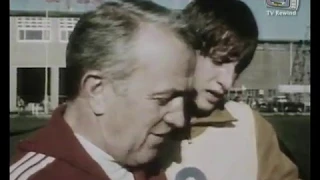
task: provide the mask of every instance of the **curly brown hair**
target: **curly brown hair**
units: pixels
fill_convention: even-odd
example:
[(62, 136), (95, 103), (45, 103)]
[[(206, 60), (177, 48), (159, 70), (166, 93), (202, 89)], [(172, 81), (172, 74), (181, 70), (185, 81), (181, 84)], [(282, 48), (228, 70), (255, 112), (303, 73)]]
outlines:
[(240, 60), (236, 68), (236, 73), (240, 74), (250, 63), (253, 57), (258, 41), (258, 33), (259, 35), (257, 24), (253, 14), (249, 7), (244, 3), (238, 0), (194, 0), (193, 2), (189, 3), (182, 13), (189, 23), (191, 27), (196, 34), (197, 38), (197, 44), (195, 45), (195, 49), (200, 51), (201, 55), (211, 57), (213, 61), (226, 59), (230, 62), (234, 59)]

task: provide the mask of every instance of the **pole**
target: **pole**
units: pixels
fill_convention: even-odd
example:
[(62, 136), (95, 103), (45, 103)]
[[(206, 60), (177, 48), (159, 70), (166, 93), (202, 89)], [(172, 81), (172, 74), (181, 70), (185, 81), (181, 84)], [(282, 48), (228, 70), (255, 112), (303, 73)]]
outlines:
[[(45, 87), (44, 92), (45, 90), (44, 99), (44, 110), (45, 114), (48, 114), (48, 42), (46, 42), (45, 45)], [(46, 21), (48, 22), (49, 18), (48, 20), (48, 9), (46, 9)]]
[(70, 12), (68, 11), (72, 11), (71, 4), (70, 0), (66, 0), (65, 2), (66, 2), (67, 11)]
[(290, 79), (289, 84), (292, 84), (292, 76), (293, 62), (293, 44), (291, 41), (290, 46)]

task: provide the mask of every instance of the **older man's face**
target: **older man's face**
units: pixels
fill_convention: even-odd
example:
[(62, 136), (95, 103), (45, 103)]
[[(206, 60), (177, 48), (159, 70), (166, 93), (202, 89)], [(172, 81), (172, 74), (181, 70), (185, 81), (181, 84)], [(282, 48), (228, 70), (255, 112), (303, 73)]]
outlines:
[[(115, 97), (112, 101), (112, 106), (105, 110), (114, 114), (112, 128), (109, 124), (106, 130), (114, 132), (117, 136), (113, 140), (112, 144), (117, 144), (112, 154), (126, 163), (130, 165), (136, 165), (146, 163), (156, 156), (159, 146), (164, 140), (168, 133), (175, 128), (184, 126), (183, 97), (190, 88), (193, 71), (195, 64), (195, 56), (193, 51), (187, 47), (184, 43), (173, 36), (172, 32), (151, 26), (145, 26), (138, 34), (135, 44), (135, 55), (131, 58), (138, 58), (139, 64), (138, 69), (128, 81), (126, 85), (127, 89), (126, 95), (120, 96), (115, 93)], [(106, 94), (106, 101), (110, 101), (111, 94)]]

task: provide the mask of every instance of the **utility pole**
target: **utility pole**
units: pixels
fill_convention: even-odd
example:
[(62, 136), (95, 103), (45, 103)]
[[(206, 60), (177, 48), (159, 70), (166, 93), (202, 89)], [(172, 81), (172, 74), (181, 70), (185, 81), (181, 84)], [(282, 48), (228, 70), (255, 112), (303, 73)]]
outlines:
[[(44, 102), (44, 110), (45, 114), (48, 114), (48, 43), (50, 42), (46, 42), (45, 45), (45, 81)], [(46, 7), (46, 22), (49, 22), (48, 15), (48, 10)]]
[[(49, 84), (48, 75), (48, 65), (48, 52), (49, 54), (48, 44), (50, 43), (49, 41), (45, 43), (45, 72), (44, 95), (44, 113), (47, 114), (48, 114), (49, 110), (48, 105), (49, 105), (48, 90), (48, 82)], [(45, 9), (45, 21), (46, 23), (45, 25), (46, 27), (48, 22), (50, 25), (49, 13), (49, 9), (51, 8), (48, 8), (48, 4), (47, 5)], [(59, 3), (61, 1), (59, 0), (46, 0), (47, 3)], [(49, 35), (49, 39), (50, 39), (51, 33), (51, 31), (49, 31), (50, 34), (44, 34), (45, 39), (46, 37), (46, 35)], [(47, 29), (47, 27), (44, 28)], [(44, 32), (46, 32), (45, 30)]]

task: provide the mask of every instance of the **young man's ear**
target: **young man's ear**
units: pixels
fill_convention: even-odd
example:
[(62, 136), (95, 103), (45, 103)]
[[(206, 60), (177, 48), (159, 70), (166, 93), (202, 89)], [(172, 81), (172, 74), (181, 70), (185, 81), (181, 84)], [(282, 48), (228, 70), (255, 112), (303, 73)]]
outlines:
[(98, 115), (102, 115), (104, 113), (106, 104), (105, 105), (104, 96), (103, 97), (104, 93), (103, 79), (100, 71), (88, 71), (83, 77), (81, 82), (81, 86), (84, 94), (88, 100), (90, 106), (94, 114)]

